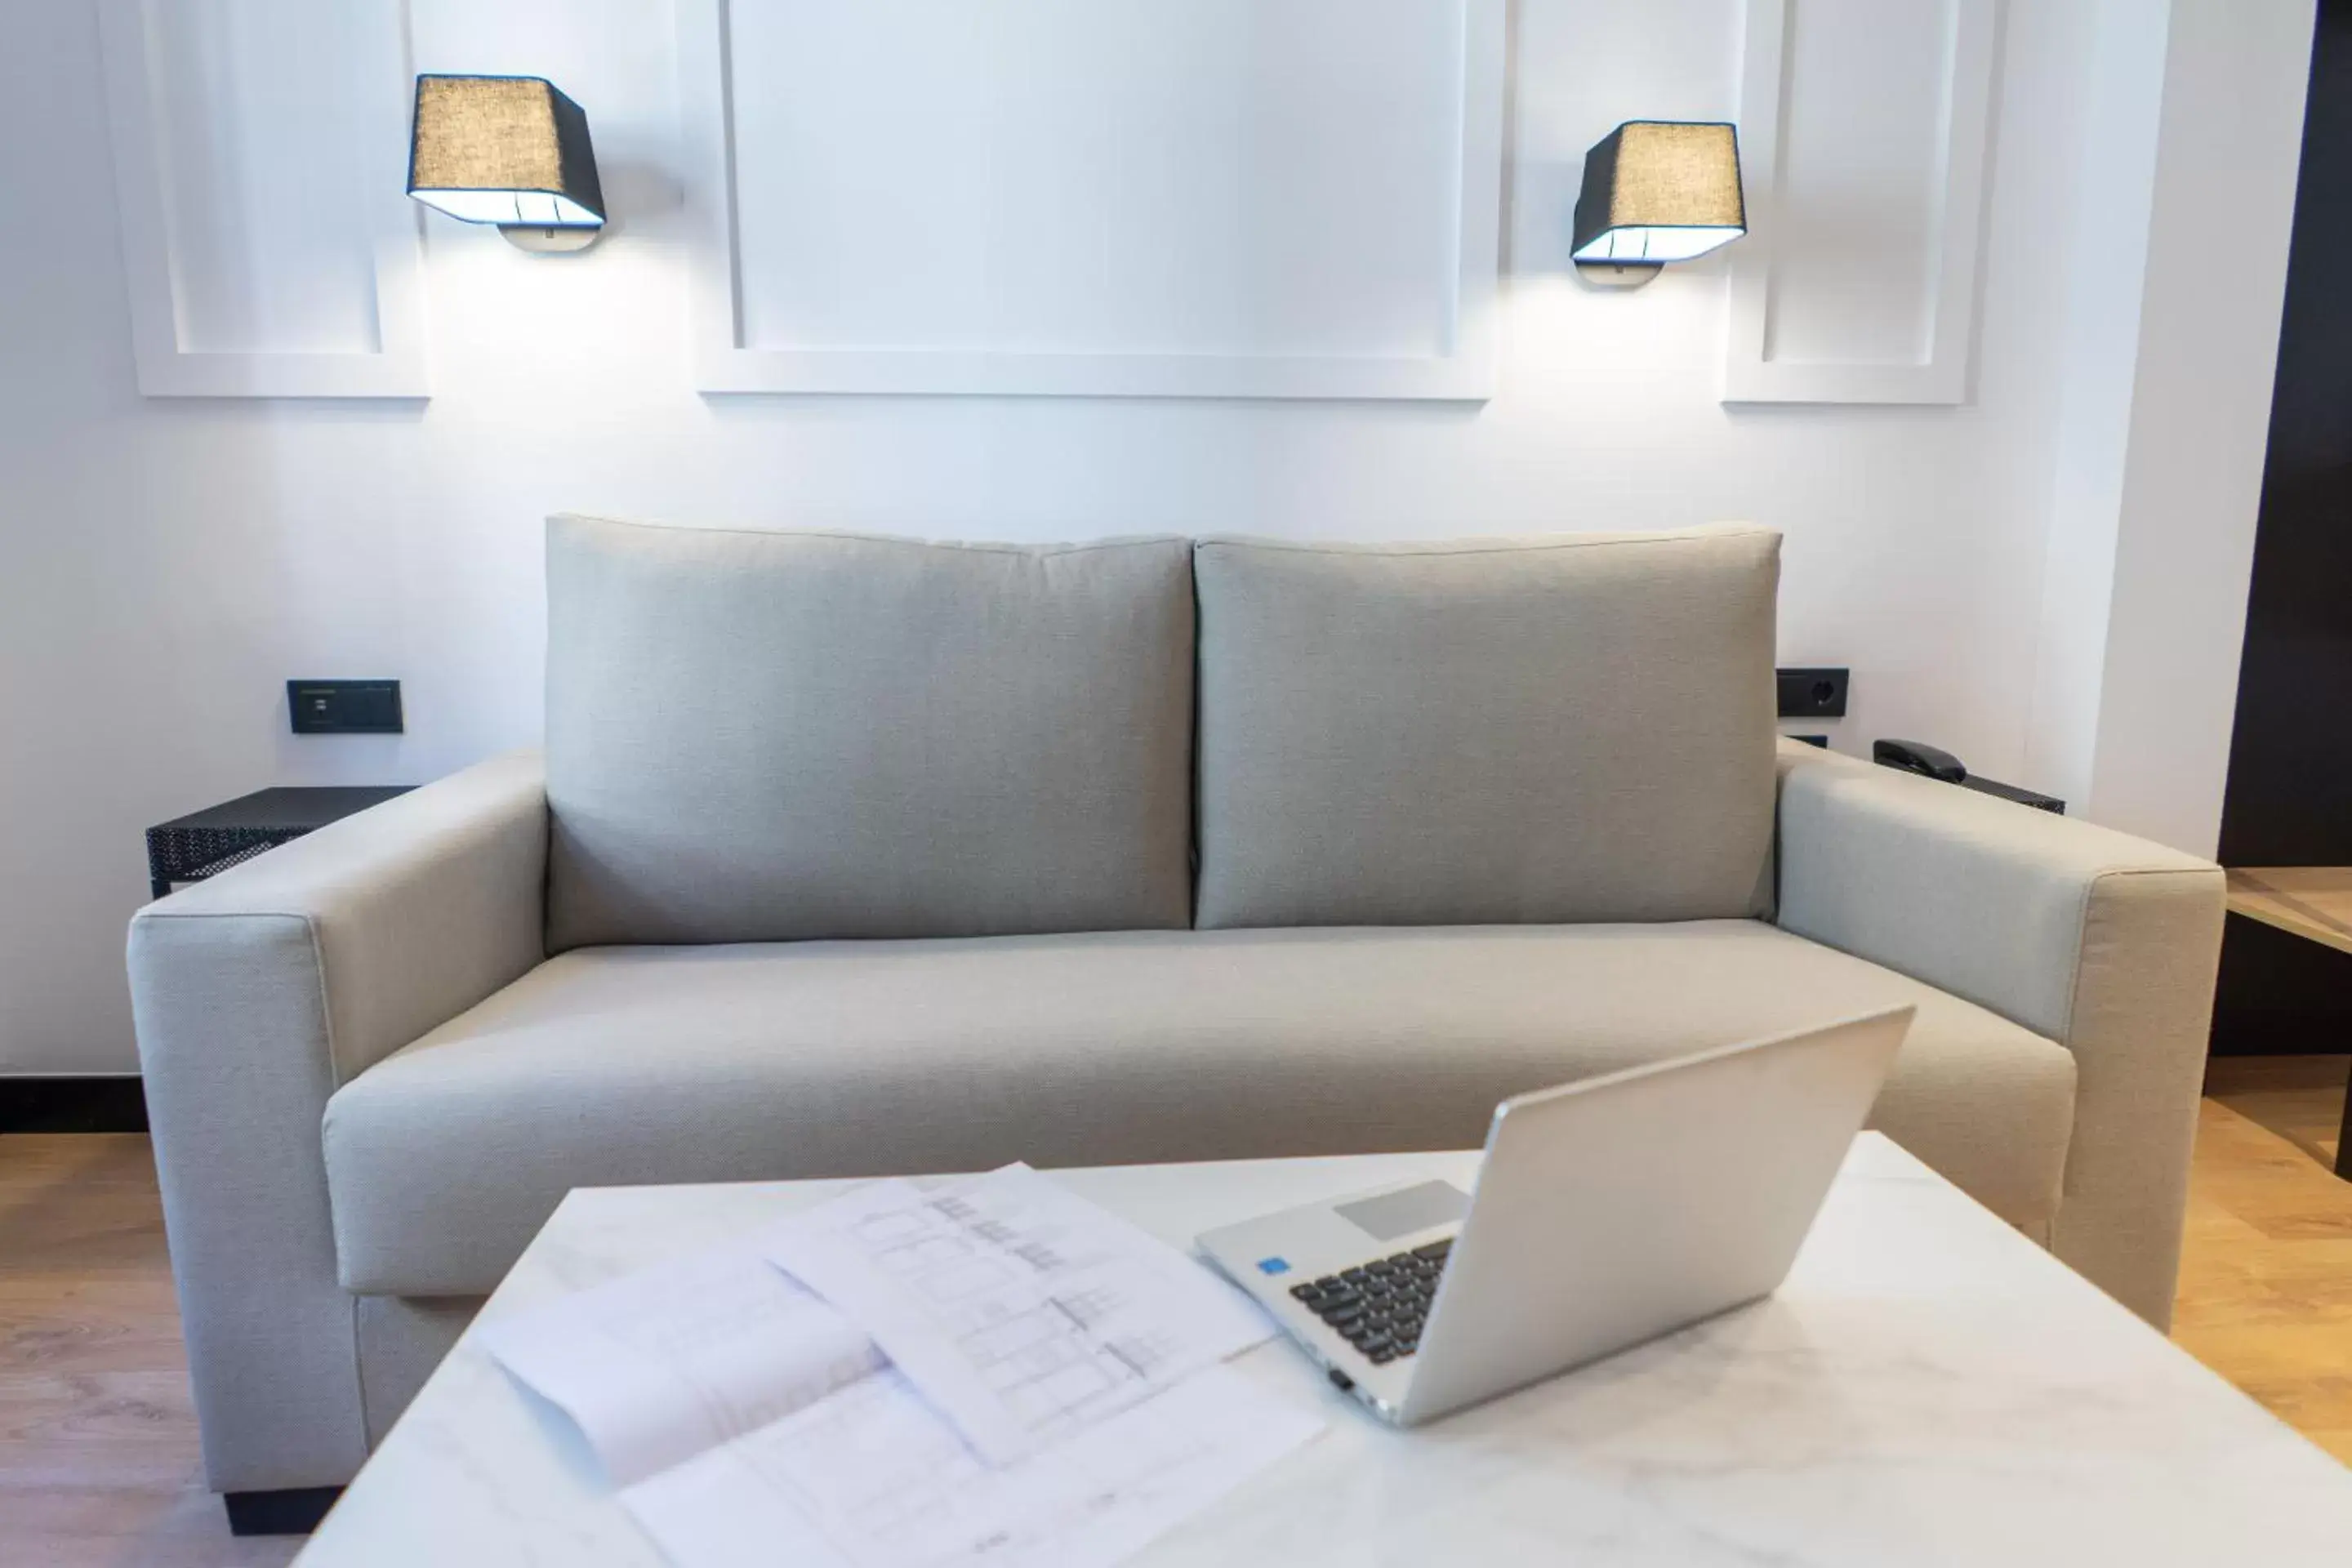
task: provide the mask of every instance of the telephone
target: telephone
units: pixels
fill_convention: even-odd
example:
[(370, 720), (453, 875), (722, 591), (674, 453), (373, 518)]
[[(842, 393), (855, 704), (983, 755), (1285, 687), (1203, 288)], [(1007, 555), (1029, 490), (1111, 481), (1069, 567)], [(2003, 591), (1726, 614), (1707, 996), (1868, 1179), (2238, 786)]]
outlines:
[(1969, 777), (1967, 769), (1956, 756), (1938, 748), (1918, 742), (1888, 739), (1874, 742), (1873, 760), (1878, 763), (1914, 773), (1951, 784), (1965, 784)]

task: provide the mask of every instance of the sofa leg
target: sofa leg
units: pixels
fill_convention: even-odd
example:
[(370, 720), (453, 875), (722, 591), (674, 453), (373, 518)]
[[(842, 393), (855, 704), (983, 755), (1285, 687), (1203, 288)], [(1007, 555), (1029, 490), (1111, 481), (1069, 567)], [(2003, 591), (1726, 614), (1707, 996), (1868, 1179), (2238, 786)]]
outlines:
[(307, 1534), (313, 1531), (341, 1495), (341, 1487), (324, 1487), (226, 1493), (223, 1499), (233, 1535), (240, 1536)]

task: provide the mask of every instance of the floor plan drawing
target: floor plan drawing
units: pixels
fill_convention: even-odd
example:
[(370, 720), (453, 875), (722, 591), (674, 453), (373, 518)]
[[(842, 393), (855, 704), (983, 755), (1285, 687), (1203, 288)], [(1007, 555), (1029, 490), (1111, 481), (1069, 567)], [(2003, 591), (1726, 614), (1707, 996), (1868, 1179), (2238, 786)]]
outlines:
[(1252, 1305), (1165, 1243), (1071, 1199), (1044, 1175), (1013, 1166), (936, 1193), (902, 1181), (869, 1184), (779, 1233), (768, 1254), (782, 1268), (870, 1327), (883, 1349), (990, 1457), (1004, 1460), (1104, 1418), (1265, 1337), (1268, 1326)]

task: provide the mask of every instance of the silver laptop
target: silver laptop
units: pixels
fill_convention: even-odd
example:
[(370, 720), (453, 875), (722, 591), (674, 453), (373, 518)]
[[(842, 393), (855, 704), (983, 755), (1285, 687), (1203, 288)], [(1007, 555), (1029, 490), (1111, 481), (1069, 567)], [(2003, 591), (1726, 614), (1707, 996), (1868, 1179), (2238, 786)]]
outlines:
[(1406, 1426), (1433, 1419), (1762, 1297), (1780, 1284), (1881, 1085), (1914, 1013), (1908, 1005), (1804, 1032), (1715, 1049), (1511, 1098), (1495, 1112), (1474, 1197), (1439, 1181), (1404, 1184), (1272, 1215), (1202, 1235), (1198, 1244), (1217, 1267), (1260, 1302), (1333, 1380), (1385, 1420)]

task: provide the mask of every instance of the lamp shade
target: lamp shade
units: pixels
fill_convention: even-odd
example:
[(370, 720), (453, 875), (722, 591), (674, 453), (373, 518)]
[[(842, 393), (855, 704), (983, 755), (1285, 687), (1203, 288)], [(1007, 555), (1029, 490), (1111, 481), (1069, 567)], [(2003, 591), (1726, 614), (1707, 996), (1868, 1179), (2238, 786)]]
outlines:
[(1622, 124), (1587, 153), (1583, 184), (1575, 207), (1572, 257), (1577, 262), (1649, 266), (1693, 258), (1739, 237), (1746, 229), (1735, 127), (1727, 123), (1633, 121)]
[(536, 227), (592, 228), (604, 225), (605, 213), (586, 116), (578, 105), (541, 78), (426, 75), (417, 77), (408, 195), (463, 221)]

